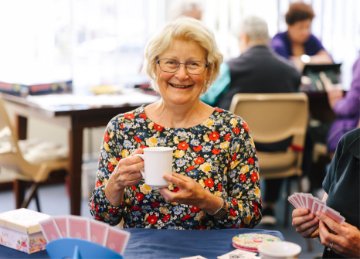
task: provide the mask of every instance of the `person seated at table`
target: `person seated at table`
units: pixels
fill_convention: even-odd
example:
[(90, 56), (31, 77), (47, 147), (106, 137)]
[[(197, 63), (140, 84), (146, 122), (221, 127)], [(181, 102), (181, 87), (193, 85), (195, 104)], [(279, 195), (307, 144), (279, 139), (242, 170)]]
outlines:
[(334, 62), (318, 38), (311, 33), (311, 27), (312, 21), (315, 15), (311, 5), (301, 2), (295, 2), (290, 4), (289, 8), (285, 16), (285, 20), (287, 25), (287, 31), (278, 33), (272, 38), (271, 45), (272, 49), (278, 54), (285, 58), (290, 60), (295, 64), (299, 71), (302, 71), (304, 64), (330, 64)]
[(319, 237), (322, 244), (327, 247), (324, 251), (323, 258), (339, 258), (343, 257), (360, 258), (360, 219), (359, 215), (360, 207), (359, 171), (360, 167), (360, 128), (347, 132), (340, 140), (326, 176), (323, 182), (323, 187), (325, 191), (323, 199), (328, 206), (338, 211), (347, 220), (343, 223), (337, 223), (330, 217), (324, 213), (319, 212), (315, 215), (305, 208), (298, 208), (293, 210), (292, 217), (292, 225), (295, 227), (296, 231), (306, 238), (315, 237)]
[[(269, 41), (268, 27), (266, 21), (261, 18), (254, 16), (249, 16), (243, 20), (240, 27), (239, 40), (242, 54), (239, 56), (222, 65), (222, 73), (205, 94), (200, 99), (211, 105), (226, 109), (229, 109), (233, 96), (238, 93), (278, 93), (297, 92), (300, 84), (300, 74), (293, 66), (284, 59), (274, 54), (268, 45)], [(269, 179), (264, 181), (265, 191), (263, 197), (264, 204), (263, 217), (261, 223), (272, 225), (276, 224), (276, 219), (274, 209), (275, 204), (279, 197), (283, 179)], [(257, 150), (262, 151), (279, 151), (287, 148), (289, 141), (285, 141), (282, 143), (267, 145), (262, 145), (256, 143)]]
[(208, 90), (201, 98), (205, 102), (213, 106), (217, 106), (224, 109), (229, 109), (233, 96), (238, 93), (274, 93), (297, 92), (300, 84), (300, 74), (289, 62), (273, 53), (269, 46), (269, 38), (268, 27), (266, 21), (256, 16), (248, 16), (242, 20), (239, 31), (239, 39), (241, 55), (222, 64), (220, 75)]
[(352, 79), (350, 89), (344, 97), (343, 87), (339, 85), (333, 85), (329, 79), (327, 78), (325, 74), (322, 74), (321, 77), (326, 89), (329, 103), (336, 116), (336, 118), (330, 127), (327, 137), (327, 144), (328, 152), (333, 153), (339, 140), (343, 134), (357, 127), (359, 123), (360, 119), (360, 51), (358, 57), (354, 63), (352, 69)]
[[(123, 218), (124, 227), (183, 229), (203, 229), (253, 227), (261, 220), (261, 194), (259, 186), (259, 171), (255, 148), (247, 123), (238, 116), (219, 108), (214, 108), (200, 101), (199, 97), (216, 78), (222, 58), (212, 33), (199, 21), (192, 18), (180, 18), (167, 24), (160, 32), (149, 41), (145, 51), (145, 68), (152, 81), (154, 88), (159, 92), (161, 99), (154, 103), (114, 117), (107, 125), (101, 150), (95, 189), (89, 203), (91, 214), (97, 219), (116, 226)], [(170, 186), (157, 191), (146, 185), (140, 172), (144, 166), (143, 160), (134, 154), (144, 153), (142, 149), (154, 146), (165, 146), (173, 148), (173, 172), (164, 176)]]

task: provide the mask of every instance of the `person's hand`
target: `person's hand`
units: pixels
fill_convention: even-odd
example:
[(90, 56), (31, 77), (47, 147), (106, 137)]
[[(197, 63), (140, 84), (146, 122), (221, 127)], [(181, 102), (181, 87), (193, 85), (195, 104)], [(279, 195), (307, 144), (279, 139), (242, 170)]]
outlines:
[[(223, 202), (221, 198), (213, 196), (210, 192), (206, 190), (197, 182), (193, 179), (187, 176), (176, 173), (170, 174), (164, 174), (164, 179), (171, 183), (175, 184), (179, 189), (177, 192), (171, 192), (168, 188), (164, 188), (160, 189), (160, 192), (167, 202), (176, 202), (184, 204), (191, 205), (195, 206), (201, 209), (205, 209), (207, 211), (215, 210), (221, 206)], [(213, 199), (215, 201), (210, 204), (207, 202)], [(214, 209), (210, 208), (214, 206)]]
[(323, 213), (318, 213), (317, 215), (320, 221), (319, 226), (319, 233), (321, 242), (323, 245), (328, 247), (337, 253), (346, 257), (355, 258), (360, 258), (360, 230), (356, 227), (345, 222), (340, 224), (336, 222), (329, 217)]
[(144, 167), (144, 161), (138, 156), (133, 155), (136, 154), (143, 154), (143, 149), (137, 149), (128, 157), (121, 159), (115, 168), (111, 176), (106, 185), (105, 190), (105, 194), (111, 204), (115, 206), (119, 205), (122, 200), (123, 192), (125, 187), (135, 185), (142, 179), (141, 169), (142, 171)]
[(318, 232), (319, 222), (318, 218), (307, 209), (303, 208), (298, 208), (293, 210), (292, 217), (292, 223), (293, 227), (295, 227), (296, 231), (304, 237), (309, 239), (309, 237), (313, 238), (318, 236)]

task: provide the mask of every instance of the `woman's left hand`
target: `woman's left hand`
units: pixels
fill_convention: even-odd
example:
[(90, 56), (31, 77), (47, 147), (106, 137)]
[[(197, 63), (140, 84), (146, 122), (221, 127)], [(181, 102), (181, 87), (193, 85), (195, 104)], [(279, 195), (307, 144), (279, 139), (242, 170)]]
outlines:
[(177, 192), (171, 192), (168, 188), (164, 188), (160, 189), (160, 192), (167, 202), (176, 202), (184, 204), (191, 205), (195, 206), (208, 212), (216, 211), (220, 207), (221, 207), (223, 202), (221, 198), (215, 196), (208, 191), (203, 188), (200, 184), (193, 179), (187, 176), (176, 173), (171, 174), (165, 174), (164, 179), (171, 183), (175, 184), (179, 189)]
[(323, 213), (316, 214), (318, 215), (320, 221), (319, 224), (319, 232), (321, 243), (325, 246), (329, 247), (338, 254), (342, 255), (347, 257), (356, 258), (360, 257), (360, 230), (356, 227), (345, 222), (340, 224), (336, 222), (329, 217)]

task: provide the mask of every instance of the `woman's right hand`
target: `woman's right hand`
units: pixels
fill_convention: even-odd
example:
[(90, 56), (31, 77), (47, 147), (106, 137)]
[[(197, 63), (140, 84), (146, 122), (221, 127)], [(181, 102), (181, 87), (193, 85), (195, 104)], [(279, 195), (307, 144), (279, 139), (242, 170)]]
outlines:
[(309, 237), (313, 238), (318, 236), (319, 220), (318, 218), (307, 209), (303, 208), (298, 208), (293, 210), (292, 217), (292, 223), (293, 227), (295, 227), (296, 231), (304, 237), (309, 239)]
[(112, 205), (117, 206), (121, 203), (123, 199), (123, 195), (125, 187), (135, 185), (143, 178), (141, 172), (144, 167), (144, 162), (139, 156), (135, 156), (135, 154), (143, 154), (143, 149), (137, 149), (128, 157), (121, 159), (115, 168), (112, 174), (105, 187), (105, 194), (107, 198)]

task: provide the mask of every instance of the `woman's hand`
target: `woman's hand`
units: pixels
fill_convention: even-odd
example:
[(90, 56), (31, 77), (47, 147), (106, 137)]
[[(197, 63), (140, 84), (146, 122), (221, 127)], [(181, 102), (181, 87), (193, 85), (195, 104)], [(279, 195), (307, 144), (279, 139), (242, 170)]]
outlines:
[(139, 157), (133, 154), (143, 154), (143, 149), (137, 149), (128, 157), (121, 159), (114, 170), (109, 180), (106, 185), (105, 190), (105, 195), (112, 205), (117, 206), (122, 202), (123, 198), (123, 194), (125, 187), (135, 185), (142, 179), (142, 175), (140, 171), (144, 169), (144, 161)]
[(310, 237), (313, 238), (318, 236), (318, 232), (319, 222), (318, 218), (307, 209), (303, 208), (298, 208), (293, 210), (292, 217), (292, 223), (293, 227), (295, 227), (296, 231), (302, 235), (303, 237), (308, 238)]
[(223, 202), (222, 198), (215, 196), (208, 191), (203, 188), (200, 184), (193, 179), (187, 176), (176, 173), (171, 174), (165, 174), (164, 179), (171, 183), (175, 184), (179, 189), (177, 192), (171, 192), (168, 188), (164, 188), (160, 189), (160, 192), (167, 202), (176, 202), (189, 205), (192, 205), (204, 210), (212, 215), (216, 211), (222, 206)]
[(316, 215), (320, 218), (319, 231), (320, 239), (322, 244), (330, 248), (338, 254), (342, 255), (346, 257), (355, 258), (360, 258), (360, 232), (358, 228), (345, 222), (340, 224), (336, 222), (329, 217), (323, 213), (319, 213)]

